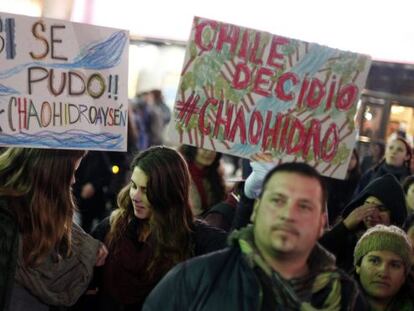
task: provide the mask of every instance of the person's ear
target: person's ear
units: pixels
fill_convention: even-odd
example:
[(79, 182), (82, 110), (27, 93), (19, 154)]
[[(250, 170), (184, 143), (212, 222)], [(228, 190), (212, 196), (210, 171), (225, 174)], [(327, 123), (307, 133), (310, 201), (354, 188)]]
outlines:
[(355, 269), (356, 267), (355, 271), (357, 275), (358, 274), (359, 276), (360, 272), (360, 266), (358, 265), (356, 265)]
[(252, 213), (250, 217), (250, 221), (253, 223), (254, 223), (254, 219), (255, 220), (258, 207), (260, 204), (260, 198), (259, 198), (255, 200), (253, 209)]

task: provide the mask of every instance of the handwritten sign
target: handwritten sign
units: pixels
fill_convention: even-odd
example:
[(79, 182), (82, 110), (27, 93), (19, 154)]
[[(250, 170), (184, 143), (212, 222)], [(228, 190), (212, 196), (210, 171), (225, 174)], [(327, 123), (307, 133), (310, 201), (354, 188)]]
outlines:
[(367, 76), (371, 60), (367, 56), (292, 39), (203, 18), (195, 17), (191, 32), (174, 109), (174, 119), (170, 126), (170, 138), (177, 143), (191, 145), (247, 158), (257, 153), (270, 152), (276, 162), (296, 161), (307, 162), (317, 168), (322, 174), (343, 179), (355, 142), (356, 132), (353, 119), (359, 97)]
[(127, 93), (127, 71), (128, 35), (126, 31), (49, 19), (20, 16), (0, 12), (0, 145), (48, 148), (79, 149), (126, 151), (128, 102)]

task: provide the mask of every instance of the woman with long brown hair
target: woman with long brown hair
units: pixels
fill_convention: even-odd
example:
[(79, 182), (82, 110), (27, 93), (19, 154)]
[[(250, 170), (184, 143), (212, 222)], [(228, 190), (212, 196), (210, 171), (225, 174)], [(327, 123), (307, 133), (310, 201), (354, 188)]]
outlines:
[(104, 245), (86, 234), (76, 225), (72, 223), (75, 206), (72, 195), (71, 186), (75, 180), (74, 174), (85, 152), (76, 150), (62, 150), (19, 148), (8, 148), (0, 154), (0, 218), (9, 220), (8, 225), (2, 228), (6, 234), (1, 236), (2, 245), (8, 245), (7, 250), (1, 252), (3, 257), (0, 262), (9, 264), (1, 267), (1, 274), (6, 275), (7, 286), (14, 289), (8, 293), (12, 297), (3, 301), (5, 308), (10, 304), (11, 310), (48, 310), (48, 306), (68, 306), (74, 304), (88, 286), (95, 264), (100, 265), (104, 262), (107, 252)]
[(110, 252), (106, 262), (102, 269), (101, 277), (97, 284), (99, 288), (98, 294), (99, 310), (139, 310), (148, 294), (166, 272), (176, 264), (191, 257), (219, 249), (225, 246), (226, 233), (193, 219), (189, 198), (190, 177), (186, 163), (182, 156), (172, 148), (158, 146), (150, 148), (136, 156), (131, 163), (132, 174), (130, 182), (120, 192), (118, 196), (118, 207), (109, 218), (100, 223), (93, 233), (97, 238), (105, 242)]

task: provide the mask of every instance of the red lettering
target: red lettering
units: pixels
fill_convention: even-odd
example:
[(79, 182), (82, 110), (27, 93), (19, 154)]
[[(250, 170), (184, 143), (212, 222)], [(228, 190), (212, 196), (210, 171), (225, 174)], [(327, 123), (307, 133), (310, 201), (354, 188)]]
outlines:
[(286, 142), (287, 134), (290, 124), (291, 119), (290, 118), (289, 116), (286, 116), (283, 127), (280, 137), (279, 150), (284, 151), (286, 147)]
[(230, 141), (234, 142), (235, 136), (238, 129), (239, 133), (240, 143), (245, 144), (246, 142), (246, 128), (245, 113), (243, 107), (244, 106), (240, 106), (237, 112), (236, 118), (234, 122), (228, 137)]
[(342, 111), (346, 111), (350, 109), (353, 105), (357, 97), (358, 91), (358, 89), (356, 85), (353, 84), (349, 84), (343, 87), (342, 87), (337, 97), (336, 106), (338, 110)]
[(310, 127), (308, 129), (302, 155), (305, 160), (308, 156), (309, 150), (312, 142), (313, 140), (314, 160), (316, 161), (319, 159), (320, 155), (320, 138), (321, 124), (319, 120), (313, 119), (312, 118)]
[(253, 48), (251, 49), (250, 62), (260, 65), (262, 65), (262, 60), (260, 56), (259, 48), (261, 36), (260, 32), (256, 32), (255, 34), (255, 38)]
[[(267, 97), (271, 95), (271, 93), (269, 90), (269, 85), (270, 81), (271, 80), (262, 78), (264, 76), (266, 76), (271, 77), (273, 73), (270, 69), (264, 67), (260, 67), (258, 71), (255, 79), (253, 91), (254, 92), (260, 95)], [(264, 86), (268, 86), (267, 90), (260, 87), (263, 87), (260, 85), (265, 84)]]
[(305, 74), (305, 77), (302, 84), (300, 92), (298, 99), (297, 106), (299, 110), (302, 106), (302, 102), (305, 94), (307, 90), (309, 85), (309, 81)]
[(225, 119), (222, 115), (223, 109), (223, 105), (224, 105), (223, 101), (220, 101), (219, 104), (217, 114), (214, 131), (214, 137), (217, 138), (219, 134), (219, 132), (220, 126), (225, 125), (224, 136), (225, 139), (228, 135), (231, 126), (231, 122), (234, 108), (233, 104), (227, 103), (226, 111), (226, 115)]
[[(283, 114), (277, 114), (275, 125), (271, 129), (270, 124), (273, 115), (272, 111), (268, 111), (266, 116), (266, 120), (264, 128), (263, 136), (262, 141), (262, 148), (263, 150), (267, 150), (269, 145), (271, 144), (273, 148), (276, 148), (277, 144), (277, 139), (282, 121), (283, 117)], [(269, 140), (270, 136), (271, 138), (270, 143)]]
[(296, 74), (291, 72), (288, 72), (281, 75), (278, 80), (275, 92), (276, 92), (277, 97), (282, 100), (287, 101), (294, 99), (294, 92), (289, 92), (291, 93), (286, 94), (284, 89), (286, 81), (291, 81), (293, 85), (295, 85), (299, 82), (299, 78)]
[(216, 49), (218, 50), (216, 51), (221, 51), (223, 46), (223, 44), (227, 43), (230, 44), (230, 51), (233, 55), (235, 51), (236, 50), (239, 37), (240, 31), (239, 27), (225, 24), (222, 24), (219, 33), (219, 35)]
[[(251, 116), (251, 118), (249, 124), (249, 140), (250, 144), (256, 145), (259, 143), (263, 127), (263, 119), (261, 113), (258, 111), (254, 111)], [(256, 133), (254, 133), (254, 132), (256, 128)]]
[(331, 107), (332, 100), (334, 95), (335, 87), (336, 89), (336, 84), (335, 75), (334, 75), (331, 83), (330, 86), (326, 103), (325, 110), (326, 111), (328, 111)]
[(247, 60), (248, 55), (247, 54), (248, 45), (249, 41), (249, 31), (247, 30), (245, 30), (243, 34), (243, 35), (239, 51), (238, 56), (239, 58), (243, 58), (243, 59)]
[[(335, 123), (331, 123), (323, 138), (322, 143), (321, 157), (323, 161), (328, 162), (332, 161), (332, 160), (336, 154), (338, 148), (339, 140), (339, 135), (337, 127)], [(328, 147), (331, 134), (332, 135), (333, 135), (331, 145), (329, 149)]]
[(205, 135), (209, 135), (211, 131), (211, 127), (209, 122), (206, 127), (205, 122), (205, 115), (207, 107), (211, 104), (213, 105), (217, 105), (218, 101), (217, 99), (212, 98), (208, 98), (203, 105), (200, 110), (199, 117), (199, 131)]
[[(250, 80), (251, 76), (250, 70), (247, 64), (241, 63), (240, 63), (236, 65), (235, 72), (233, 76), (232, 86), (236, 89), (246, 89)], [(242, 75), (243, 73), (244, 80), (240, 80), (242, 79)]]
[(109, 111), (108, 115), (109, 117), (108, 125), (110, 126), (114, 125), (114, 112), (113, 108), (110, 108)]
[(25, 97), (23, 100), (23, 104), (20, 97), (17, 100), (18, 105), (19, 123), (19, 129), (26, 129), (28, 128), (27, 119), (27, 100)]
[[(290, 128), (286, 149), (287, 150), (287, 154), (291, 154), (296, 153), (302, 149), (304, 144), (305, 138), (305, 129), (301, 121), (300, 120), (295, 118)], [(292, 147), (292, 142), (296, 136), (296, 142)]]
[(323, 85), (321, 81), (319, 79), (315, 78), (313, 78), (311, 83), (309, 91), (307, 97), (306, 102), (309, 107), (313, 109), (317, 108), (320, 104), (322, 99), (325, 94), (325, 90)]
[(285, 45), (289, 43), (289, 41), (287, 38), (274, 36), (272, 39), (272, 41), (267, 61), (267, 65), (272, 66), (278, 69), (283, 69), (283, 63), (280, 63), (276, 61), (278, 60), (283, 60), (283, 54), (280, 54), (277, 50), (280, 45)]
[(209, 51), (213, 48), (215, 36), (215, 34), (206, 45), (203, 42), (203, 33), (204, 29), (208, 26), (215, 32), (218, 25), (218, 23), (214, 21), (204, 21), (202, 22), (196, 26), (195, 32), (195, 36), (194, 40), (196, 44), (201, 50), (205, 51)]

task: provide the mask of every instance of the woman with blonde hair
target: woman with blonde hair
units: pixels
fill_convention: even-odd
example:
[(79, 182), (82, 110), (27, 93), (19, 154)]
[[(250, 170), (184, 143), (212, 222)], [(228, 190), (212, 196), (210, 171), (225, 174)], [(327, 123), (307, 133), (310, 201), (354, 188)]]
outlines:
[(68, 306), (74, 304), (86, 289), (91, 279), (94, 265), (103, 265), (107, 252), (103, 244), (83, 232), (80, 227), (72, 223), (75, 206), (72, 195), (71, 187), (75, 181), (74, 174), (85, 152), (76, 150), (62, 150), (19, 148), (8, 148), (0, 154), (0, 217), (4, 234), (0, 235), (2, 245), (6, 247), (1, 253), (1, 275), (6, 275), (0, 287), (9, 291), (0, 305), (6, 309), (9, 305), (11, 310), (48, 310), (49, 306)]
[(120, 192), (118, 196), (118, 208), (94, 230), (93, 235), (105, 243), (108, 247), (110, 253), (105, 264), (101, 269), (100, 278), (97, 283), (98, 291), (99, 310), (140, 310), (146, 297), (156, 284), (174, 265), (191, 257), (213, 251), (225, 247), (226, 233), (198, 221), (194, 221), (189, 199), (190, 177), (186, 162), (178, 152), (171, 148), (160, 146), (156, 146), (139, 153), (133, 160), (131, 164), (132, 173), (130, 181)]

